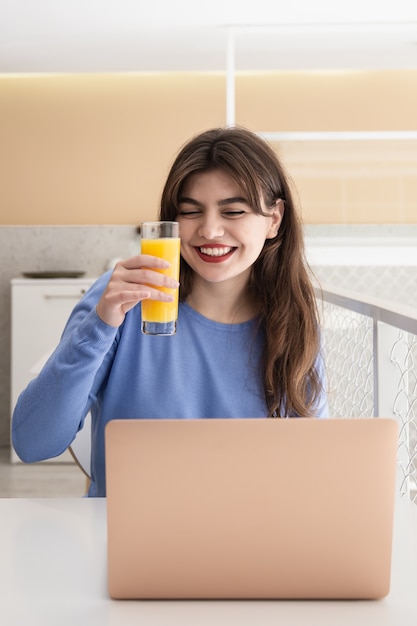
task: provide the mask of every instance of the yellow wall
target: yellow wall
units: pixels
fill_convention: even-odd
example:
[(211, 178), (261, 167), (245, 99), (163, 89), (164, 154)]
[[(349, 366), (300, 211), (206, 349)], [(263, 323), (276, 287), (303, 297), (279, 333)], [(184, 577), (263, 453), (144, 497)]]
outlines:
[[(0, 165), (2, 174), (0, 191), (1, 225), (61, 224), (131, 224), (156, 215), (161, 190), (169, 166), (179, 147), (193, 135), (207, 128), (225, 124), (226, 79), (224, 74), (162, 74), (50, 75), (0, 75)], [(417, 130), (417, 70), (377, 72), (291, 72), (238, 74), (236, 81), (236, 122), (257, 131), (398, 130)], [(283, 158), (299, 192), (304, 221), (311, 223), (352, 223), (417, 222), (417, 142), (281, 142), (276, 148)]]

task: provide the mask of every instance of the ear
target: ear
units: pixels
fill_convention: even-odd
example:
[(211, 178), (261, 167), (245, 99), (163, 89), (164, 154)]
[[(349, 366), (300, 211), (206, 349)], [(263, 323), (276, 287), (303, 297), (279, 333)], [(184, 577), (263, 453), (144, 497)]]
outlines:
[(270, 239), (276, 237), (278, 233), (279, 229), (283, 216), (285, 208), (282, 199), (278, 199), (276, 202), (271, 215), (271, 224), (266, 236), (266, 239)]

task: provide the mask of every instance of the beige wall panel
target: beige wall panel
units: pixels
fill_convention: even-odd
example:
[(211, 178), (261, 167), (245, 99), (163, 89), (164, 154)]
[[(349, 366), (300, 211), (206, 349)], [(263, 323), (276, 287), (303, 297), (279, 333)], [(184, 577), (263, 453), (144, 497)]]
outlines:
[(362, 224), (389, 224), (398, 222), (402, 223), (404, 218), (402, 211), (398, 218), (394, 215), (392, 208), (386, 207), (372, 208), (357, 204), (350, 204), (344, 212), (345, 223)]
[(413, 203), (413, 205), (407, 205), (404, 210), (403, 213), (404, 217), (403, 218), (403, 222), (407, 224), (417, 224), (417, 208), (416, 203)]
[(225, 81), (222, 75), (190, 75), (172, 74), (128, 75), (103, 75), (0, 77), (0, 118), (2, 142), (0, 149), (4, 176), (1, 191), (1, 224), (128, 224), (155, 216), (163, 184), (170, 164), (179, 147), (194, 134), (208, 127), (225, 124)]
[(302, 217), (303, 224), (340, 224), (345, 223), (348, 221), (342, 207), (339, 205), (333, 205), (311, 202), (307, 202), (303, 204)]
[(411, 175), (403, 177), (401, 181), (401, 191), (404, 208), (404, 221), (407, 223), (417, 223), (417, 164), (415, 164), (414, 171)]
[[(194, 134), (210, 127), (225, 125), (226, 85), (225, 74), (187, 74), (41, 75), (0, 75), (0, 165), (3, 175), (0, 190), (0, 224), (30, 225), (35, 224), (131, 224), (156, 215), (164, 179), (178, 148)], [(395, 72), (294, 72), (238, 74), (236, 78), (237, 122), (256, 131), (367, 130), (412, 130), (417, 128), (417, 71)], [(394, 142), (384, 149), (376, 142), (363, 153), (364, 145), (359, 142), (335, 142), (333, 146), (306, 144), (278, 146), (289, 172), (301, 187), (302, 214), (306, 223), (352, 222), (364, 215), (372, 221), (417, 221), (414, 211), (417, 195), (414, 183), (417, 159), (416, 143)], [(352, 208), (334, 187), (357, 177), (365, 169), (372, 180), (377, 170), (379, 178), (396, 177), (395, 188), (402, 190), (397, 201), (387, 192), (393, 204), (378, 212), (372, 197), (381, 189), (362, 182), (361, 198), (353, 201)]]
[(341, 179), (337, 177), (328, 177), (325, 175), (314, 175), (310, 176), (295, 173), (293, 179), (297, 189), (303, 222), (310, 223), (338, 223), (343, 221), (342, 207), (343, 187), (343, 183)]
[(417, 70), (401, 70), (399, 71), (286, 72), (274, 73), (247, 73), (239, 75), (236, 82), (236, 116), (239, 124), (260, 131), (280, 131), (400, 130), (417, 129)]
[(417, 140), (402, 140), (356, 141), (283, 141), (278, 149), (300, 192), (304, 218), (307, 223), (356, 223), (392, 223), (417, 222), (417, 210), (413, 211), (409, 209), (417, 206), (417, 186), (412, 183), (417, 180)]
[(395, 206), (400, 201), (399, 192), (399, 182), (397, 177), (386, 175), (384, 176), (372, 175), (368, 175), (361, 177), (360, 175), (356, 178), (347, 178), (345, 184), (345, 201), (348, 206), (361, 203), (372, 209), (377, 210), (384, 207)]

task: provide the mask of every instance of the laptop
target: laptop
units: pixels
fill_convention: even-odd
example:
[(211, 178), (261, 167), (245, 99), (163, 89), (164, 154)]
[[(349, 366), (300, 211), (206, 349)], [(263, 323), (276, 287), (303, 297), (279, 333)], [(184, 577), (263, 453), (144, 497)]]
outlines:
[(380, 599), (389, 593), (396, 475), (397, 423), (392, 419), (375, 418), (331, 419), (300, 418), (290, 419), (244, 419), (149, 420), (116, 420), (108, 423), (105, 434), (106, 455), (108, 556), (108, 588), (110, 597), (120, 599)]

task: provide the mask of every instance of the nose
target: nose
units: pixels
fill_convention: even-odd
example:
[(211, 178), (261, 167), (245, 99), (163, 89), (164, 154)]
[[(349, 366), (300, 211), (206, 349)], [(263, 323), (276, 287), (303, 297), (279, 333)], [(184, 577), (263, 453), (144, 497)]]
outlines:
[(220, 238), (224, 235), (224, 227), (220, 216), (215, 214), (206, 213), (202, 216), (202, 220), (199, 226), (198, 232), (199, 236), (209, 240)]

